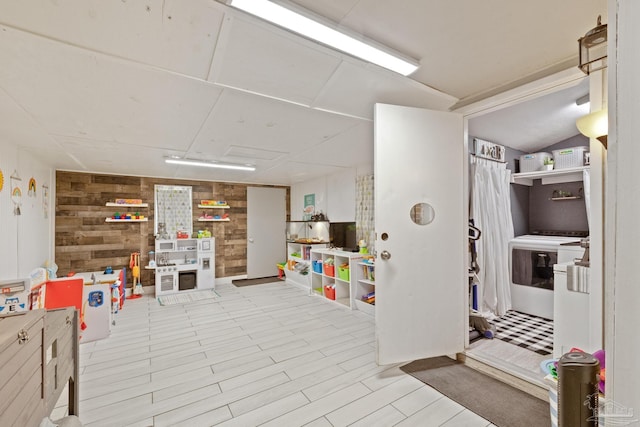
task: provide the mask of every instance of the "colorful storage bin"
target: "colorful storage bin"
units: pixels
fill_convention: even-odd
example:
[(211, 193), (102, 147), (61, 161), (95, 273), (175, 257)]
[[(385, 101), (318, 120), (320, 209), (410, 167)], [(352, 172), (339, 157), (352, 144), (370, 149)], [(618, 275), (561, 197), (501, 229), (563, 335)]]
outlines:
[(331, 300), (335, 300), (336, 299), (335, 290), (336, 289), (331, 286), (325, 286), (324, 289), (325, 297)]
[(350, 280), (350, 276), (349, 267), (347, 266), (345, 267), (339, 267), (338, 270), (338, 275), (339, 279), (346, 281), (348, 281)]
[(335, 267), (334, 265), (324, 264), (324, 274), (329, 277), (335, 277)]
[(321, 260), (313, 260), (312, 263), (312, 270), (317, 273), (322, 273), (323, 269)]

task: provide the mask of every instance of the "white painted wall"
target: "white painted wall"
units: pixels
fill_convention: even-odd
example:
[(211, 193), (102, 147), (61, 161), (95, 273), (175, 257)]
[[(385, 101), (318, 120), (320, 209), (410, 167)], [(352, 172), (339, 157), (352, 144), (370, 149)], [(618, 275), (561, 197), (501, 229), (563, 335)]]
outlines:
[(640, 133), (640, 80), (637, 76), (640, 69), (640, 25), (640, 3), (636, 0), (609, 0), (608, 22), (609, 28), (608, 54), (609, 90), (609, 135), (605, 241), (606, 342), (607, 360), (607, 382), (606, 399), (633, 410), (636, 419), (640, 418), (640, 388), (637, 381), (640, 374), (640, 340), (637, 335), (640, 322), (640, 271), (638, 262), (640, 239), (640, 199), (638, 187), (640, 180), (640, 145), (637, 140)]
[[(27, 152), (20, 150), (6, 141), (0, 141), (0, 168), (4, 177), (4, 184), (0, 194), (0, 280), (7, 280), (27, 277), (30, 271), (37, 267), (42, 266), (46, 260), (53, 260), (54, 249), (53, 240), (55, 177), (55, 173), (53, 169), (36, 159)], [(22, 193), (21, 216), (14, 215), (14, 205), (11, 199), (11, 181), (10, 177), (16, 170), (21, 179), (20, 186)], [(48, 185), (49, 189), (48, 206), (48, 214), (45, 218), (43, 207), (43, 190), (42, 185)], [(35, 197), (28, 196), (28, 184), (31, 177), (35, 179), (37, 184)]]
[(304, 204), (304, 196), (308, 194), (315, 194), (316, 212), (322, 211), (333, 222), (346, 222), (355, 221), (356, 187), (356, 170), (347, 170), (339, 174), (335, 174), (293, 185), (291, 188), (291, 220), (302, 220)]

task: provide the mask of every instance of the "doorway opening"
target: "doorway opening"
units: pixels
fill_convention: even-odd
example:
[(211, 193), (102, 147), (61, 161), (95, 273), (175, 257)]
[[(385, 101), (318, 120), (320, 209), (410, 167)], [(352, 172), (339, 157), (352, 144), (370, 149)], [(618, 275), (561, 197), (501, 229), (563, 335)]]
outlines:
[[(589, 140), (578, 132), (574, 121), (589, 111), (589, 105), (581, 102), (589, 92), (589, 78), (582, 77), (558, 90), (501, 108), (497, 106), (490, 111), (466, 116), (471, 160), (475, 138), (505, 147), (504, 159), (512, 177), (522, 176), (528, 179), (510, 181), (509, 197), (513, 234), (512, 240), (493, 243), (494, 236), (503, 235), (475, 221), (485, 240), (482, 257), (488, 264), (481, 266), (476, 308), (493, 326), (496, 338), (490, 339), (483, 337), (470, 341), (465, 351), (465, 355), (538, 385), (543, 385), (542, 380), (546, 374), (541, 367), (545, 361), (562, 354), (565, 349), (556, 341), (554, 350), (554, 329), (567, 327), (553, 315), (559, 310), (554, 280), (554, 265), (572, 260), (557, 260), (557, 247), (570, 241), (577, 242), (579, 250), (580, 238), (589, 235), (588, 200), (585, 196), (585, 186), (589, 185), (582, 172), (564, 176), (555, 169), (548, 173), (557, 177), (550, 180), (540, 179), (545, 175), (543, 163), (530, 175), (520, 160), (533, 153), (554, 153), (575, 147), (589, 147)], [(482, 268), (489, 271), (497, 269), (509, 278), (497, 284), (483, 282)], [(508, 264), (491, 264), (500, 250), (508, 252)], [(473, 169), (470, 169), (470, 200), (473, 195)], [(492, 286), (503, 286), (491, 294), (486, 288)], [(583, 169), (585, 157), (581, 157), (578, 167)], [(470, 219), (475, 220), (473, 207), (470, 212)]]

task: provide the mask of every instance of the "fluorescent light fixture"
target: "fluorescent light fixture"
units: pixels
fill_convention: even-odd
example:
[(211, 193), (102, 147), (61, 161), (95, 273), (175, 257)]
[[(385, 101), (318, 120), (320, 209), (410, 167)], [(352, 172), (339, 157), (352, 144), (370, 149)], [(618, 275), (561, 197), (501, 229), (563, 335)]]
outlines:
[(164, 161), (169, 164), (205, 167), (238, 170), (251, 171), (255, 171), (255, 167), (251, 166), (233, 164), (225, 163), (217, 163), (201, 161), (194, 160), (178, 159), (169, 158)]
[(378, 44), (371, 41), (364, 42), (310, 18), (267, 0), (227, 0), (230, 5), (299, 34), (312, 39), (336, 49), (406, 76), (414, 72), (418, 67), (419, 63), (414, 59), (395, 53), (384, 52), (391, 49), (373, 46)]

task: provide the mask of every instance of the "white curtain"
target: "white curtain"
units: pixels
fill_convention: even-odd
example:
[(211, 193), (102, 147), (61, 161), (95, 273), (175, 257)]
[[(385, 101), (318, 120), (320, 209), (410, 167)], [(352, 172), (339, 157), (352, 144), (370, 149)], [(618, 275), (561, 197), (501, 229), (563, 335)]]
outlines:
[(498, 316), (505, 314), (511, 307), (511, 299), (509, 273), (509, 261), (508, 246), (509, 242), (514, 236), (513, 222), (511, 216), (510, 193), (510, 181), (511, 171), (506, 168), (506, 164), (479, 158), (472, 156), (471, 164), (471, 217), (474, 221), (474, 225), (481, 230), (481, 238), (476, 242), (477, 254), (477, 262), (480, 270), (478, 274), (479, 287), (478, 294), (481, 303), (478, 307), (480, 311), (489, 311)]

